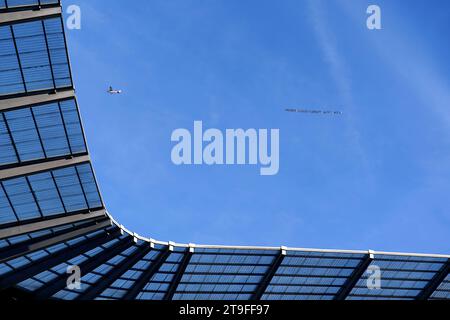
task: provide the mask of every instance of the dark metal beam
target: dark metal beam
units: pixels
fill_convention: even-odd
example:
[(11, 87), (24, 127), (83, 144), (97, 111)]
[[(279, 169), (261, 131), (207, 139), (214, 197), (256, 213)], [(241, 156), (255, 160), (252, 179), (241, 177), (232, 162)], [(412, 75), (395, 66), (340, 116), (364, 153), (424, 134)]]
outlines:
[(61, 16), (62, 12), (61, 7), (54, 7), (50, 8), (45, 8), (38, 10), (29, 10), (23, 11), (5, 12), (0, 14), (0, 26), (14, 23), (18, 23), (30, 21), (43, 18), (56, 17)]
[(17, 58), (18, 66), (20, 70), (23, 87), (23, 88), (26, 94), (28, 91), (26, 84), (25, 78), (22, 65), (21, 58), (18, 48), (16, 38), (14, 33), (14, 29), (12, 25), (10, 25), (10, 30)]
[(68, 45), (65, 29), (64, 27), (65, 23), (63, 15), (61, 15), (60, 18), (61, 23), (62, 27), (64, 42), (66, 50), (65, 51), (66, 55), (66, 59), (68, 64), (70, 79), (71, 80), (70, 83), (73, 88), (74, 85), (71, 62), (69, 54)]
[(144, 245), (142, 245), (130, 256), (123, 260), (120, 264), (116, 266), (106, 274), (102, 280), (91, 287), (85, 292), (76, 299), (78, 300), (93, 300), (105, 290), (121, 276), (125, 272), (132, 267), (146, 255), (151, 249), (150, 245), (148, 243), (144, 243)]
[(75, 157), (84, 156), (88, 155), (88, 151), (84, 151), (79, 153), (67, 154), (65, 155), (46, 158), (37, 159), (33, 160), (27, 160), (19, 162), (6, 164), (4, 165), (0, 165), (0, 172), (9, 169), (14, 168), (18, 169), (26, 166), (40, 164), (45, 163), (51, 161), (62, 160), (69, 159)]
[(15, 98), (0, 99), (0, 111), (5, 111), (18, 108), (34, 106), (42, 104), (50, 103), (55, 101), (66, 100), (75, 97), (75, 93), (73, 89), (67, 89), (69, 90), (58, 91), (53, 94), (44, 93), (46, 94), (39, 94), (29, 95), (21, 97)]
[(32, 263), (20, 268), (18, 268), (10, 273), (3, 276), (0, 280), (0, 290), (8, 288), (18, 283), (57, 265), (61, 263), (69, 260), (77, 256), (109, 241), (117, 237), (120, 233), (119, 229), (117, 229), (112, 232), (105, 232), (77, 244), (68, 249), (52, 254)]
[(2, 118), (5, 125), (6, 130), (9, 138), (13, 147), (17, 160), (20, 164), (21, 160), (19, 153), (17, 149), (17, 146), (15, 142), (7, 119), (5, 113), (2, 113)]
[(417, 297), (416, 299), (419, 300), (428, 300), (435, 291), (439, 286), (445, 279), (449, 273), (450, 271), (450, 259), (447, 259), (447, 260), (441, 268), (430, 281), (420, 293)]
[[(60, 101), (58, 101), (58, 109), (61, 120), (65, 134), (67, 144), (70, 151), (70, 154), (73, 154), (73, 150), (71, 145), (65, 119), (63, 114)], [(80, 123), (81, 125), (81, 120)], [(78, 110), (78, 107), (77, 108)]]
[(64, 202), (64, 200), (61, 194), (61, 191), (57, 184), (53, 171), (50, 171), (50, 175), (52, 180), (53, 186), (54, 186), (56, 191), (57, 191), (58, 196), (58, 200), (59, 199), (64, 211), (64, 213), (68, 213), (67, 208)]
[[(0, 180), (0, 187), (3, 193), (4, 194), (7, 201), (16, 219), (16, 222), (20, 221), (19, 216), (17, 214), (16, 209), (15, 209), (13, 204), (2, 182)], [(1, 230), (0, 232), (0, 240), (1, 238)]]
[(25, 177), (25, 180), (29, 189), (31, 196), (32, 194), (33, 201), (34, 201), (39, 214), (41, 218), (44, 218), (44, 215), (42, 211), (40, 203), (37, 198), (34, 190), (33, 189), (31, 184), (28, 178), (29, 177)]
[(104, 209), (80, 214), (75, 214), (53, 219), (48, 219), (41, 221), (30, 223), (26, 223), (16, 226), (10, 227), (0, 230), (0, 239), (7, 238), (13, 236), (17, 236), (22, 234), (29, 233), (37, 231), (48, 228), (56, 227), (62, 225), (90, 219), (98, 217), (106, 216), (106, 211)]
[(52, 78), (53, 88), (56, 89), (56, 83), (53, 66), (53, 62), (51, 57), (47, 34), (45, 25), (44, 20), (41, 20), (41, 24), (43, 29), (44, 36), (46, 47), (47, 54), (49, 62), (49, 65), (51, 73)]
[(142, 290), (148, 282), (153, 276), (160, 268), (170, 254), (172, 252), (168, 249), (167, 249), (160, 252), (153, 263), (150, 265), (148, 269), (144, 271), (140, 277), (128, 291), (126, 295), (123, 298), (123, 300), (134, 300), (136, 297)]
[(28, 109), (30, 110), (32, 117), (33, 122), (36, 129), (37, 135), (38, 135), (38, 139), (40, 143), (41, 148), (45, 158), (48, 158), (48, 155), (45, 147), (43, 141), (40, 129), (36, 120), (36, 119), (33, 108)]
[(0, 171), (0, 180), (4, 180), (13, 178), (18, 177), (30, 175), (36, 173), (57, 169), (84, 163), (90, 162), (90, 155), (83, 155), (81, 156), (77, 156), (71, 157), (67, 159), (46, 161), (46, 162), (24, 166), (15, 168), (5, 169)]
[[(129, 237), (120, 241), (110, 248), (105, 251), (98, 254), (94, 257), (80, 264), (79, 266), (82, 275), (86, 275), (90, 273), (98, 267), (119, 254), (133, 245), (132, 237)], [(63, 275), (49, 283), (44, 287), (40, 289), (35, 292), (35, 296), (39, 299), (48, 299), (61, 290), (66, 286), (67, 276)]]
[(102, 221), (96, 221), (91, 225), (75, 228), (72, 230), (66, 230), (60, 231), (56, 234), (46, 236), (42, 239), (40, 238), (36, 239), (32, 239), (23, 243), (21, 243), (5, 250), (0, 253), (0, 263), (34, 252), (71, 239), (76, 238), (82, 235), (107, 227), (111, 225), (111, 221), (105, 217)]
[(368, 267), (374, 259), (374, 253), (369, 252), (358, 265), (340, 289), (334, 298), (334, 300), (345, 300), (351, 292), (354, 287), (364, 274)]
[(279, 254), (275, 257), (273, 262), (272, 264), (268, 269), (266, 273), (257, 288), (254, 294), (252, 295), (251, 300), (257, 301), (261, 300), (261, 299), (263, 295), (270, 283), (276, 272), (282, 263), (287, 253), (286, 249), (282, 248)]
[(80, 175), (77, 167), (74, 168), (75, 170), (78, 182), (81, 188), (84, 200), (87, 208), (91, 207), (90, 206), (83, 183), (80, 177)]
[(190, 250), (193, 248), (187, 248), (185, 253), (175, 274), (163, 299), (164, 300), (172, 300), (178, 286), (187, 267), (190, 261), (193, 254), (193, 250)]

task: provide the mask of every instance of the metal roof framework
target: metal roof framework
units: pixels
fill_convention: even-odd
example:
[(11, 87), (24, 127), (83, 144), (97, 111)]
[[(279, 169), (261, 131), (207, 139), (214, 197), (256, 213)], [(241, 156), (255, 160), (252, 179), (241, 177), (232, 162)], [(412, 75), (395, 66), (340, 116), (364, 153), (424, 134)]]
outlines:
[[(0, 0), (0, 295), (8, 297), (19, 292), (37, 299), (91, 300), (293, 300), (407, 299), (411, 300), (450, 299), (450, 255), (413, 254), (347, 250), (327, 250), (279, 247), (251, 247), (180, 244), (145, 238), (129, 231), (113, 219), (106, 210), (95, 177), (90, 158), (74, 88), (60, 4), (59, 0)], [(67, 289), (67, 267), (78, 265), (82, 273), (80, 289)], [(373, 266), (379, 267), (382, 273), (381, 289), (368, 289), (367, 282), (370, 276), (368, 269)]]

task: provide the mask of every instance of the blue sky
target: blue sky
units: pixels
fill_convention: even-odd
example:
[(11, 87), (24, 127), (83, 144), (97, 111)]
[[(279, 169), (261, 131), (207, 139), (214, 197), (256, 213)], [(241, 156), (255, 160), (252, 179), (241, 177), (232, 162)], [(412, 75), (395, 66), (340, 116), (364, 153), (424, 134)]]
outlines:
[[(143, 236), (185, 243), (243, 245), (257, 245), (450, 253), (450, 43), (447, 38), (450, 30), (450, 3), (446, 1), (413, 1), (227, 0), (192, 0), (100, 1), (74, 0), (63, 5), (78, 4), (82, 11), (82, 30), (67, 31), (74, 78), (85, 128), (97, 176), (107, 208), (120, 223)], [(192, 129), (194, 120), (202, 120), (205, 128), (280, 128), (280, 173), (275, 176), (260, 176), (258, 166), (174, 166), (171, 161), (171, 132), (178, 128)], [(366, 28), (366, 9), (370, 3), (380, 5), (382, 12), (382, 30), (370, 31)], [(285, 113), (284, 108), (335, 109), (345, 112), (339, 117)], [(105, 91), (110, 84), (125, 91), (122, 96), (109, 96)]]

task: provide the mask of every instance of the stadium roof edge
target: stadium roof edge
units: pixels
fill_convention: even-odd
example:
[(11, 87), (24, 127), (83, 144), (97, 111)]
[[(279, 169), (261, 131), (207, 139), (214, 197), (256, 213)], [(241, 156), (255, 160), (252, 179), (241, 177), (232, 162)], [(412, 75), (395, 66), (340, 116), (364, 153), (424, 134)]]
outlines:
[(279, 250), (296, 251), (311, 252), (334, 253), (363, 254), (385, 255), (406, 256), (441, 258), (446, 258), (450, 259), (450, 255), (442, 254), (407, 253), (381, 251), (367, 250), (352, 250), (330, 249), (318, 249), (310, 248), (290, 247), (282, 246), (278, 247), (268, 246), (243, 246), (221, 245), (209, 245), (189, 244), (185, 244), (168, 241), (169, 242), (160, 241), (144, 237), (130, 231), (116, 221), (108, 211), (106, 211), (107, 216), (109, 217), (114, 224), (126, 233), (142, 241), (150, 242), (150, 244), (171, 245), (183, 248), (193, 247), (201, 249), (228, 249), (251, 250)]

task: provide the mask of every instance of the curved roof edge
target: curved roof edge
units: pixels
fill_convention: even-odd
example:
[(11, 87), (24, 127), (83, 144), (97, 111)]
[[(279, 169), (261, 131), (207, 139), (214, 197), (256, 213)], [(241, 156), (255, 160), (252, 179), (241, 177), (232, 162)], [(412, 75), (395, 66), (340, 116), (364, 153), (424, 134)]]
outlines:
[(414, 253), (397, 252), (366, 250), (352, 250), (330, 249), (325, 249), (305, 248), (281, 246), (277, 247), (269, 246), (244, 246), (222, 245), (206, 245), (189, 243), (189, 244), (178, 243), (171, 241), (162, 241), (151, 238), (144, 237), (131, 231), (115, 220), (113, 216), (106, 210), (106, 214), (113, 223), (124, 232), (135, 238), (149, 243), (149, 245), (156, 244), (168, 246), (170, 245), (176, 247), (184, 248), (217, 249), (255, 250), (278, 250), (293, 251), (312, 252), (335, 253), (362, 254), (408, 256), (424, 257), (441, 258), (450, 258), (450, 254), (434, 254)]

